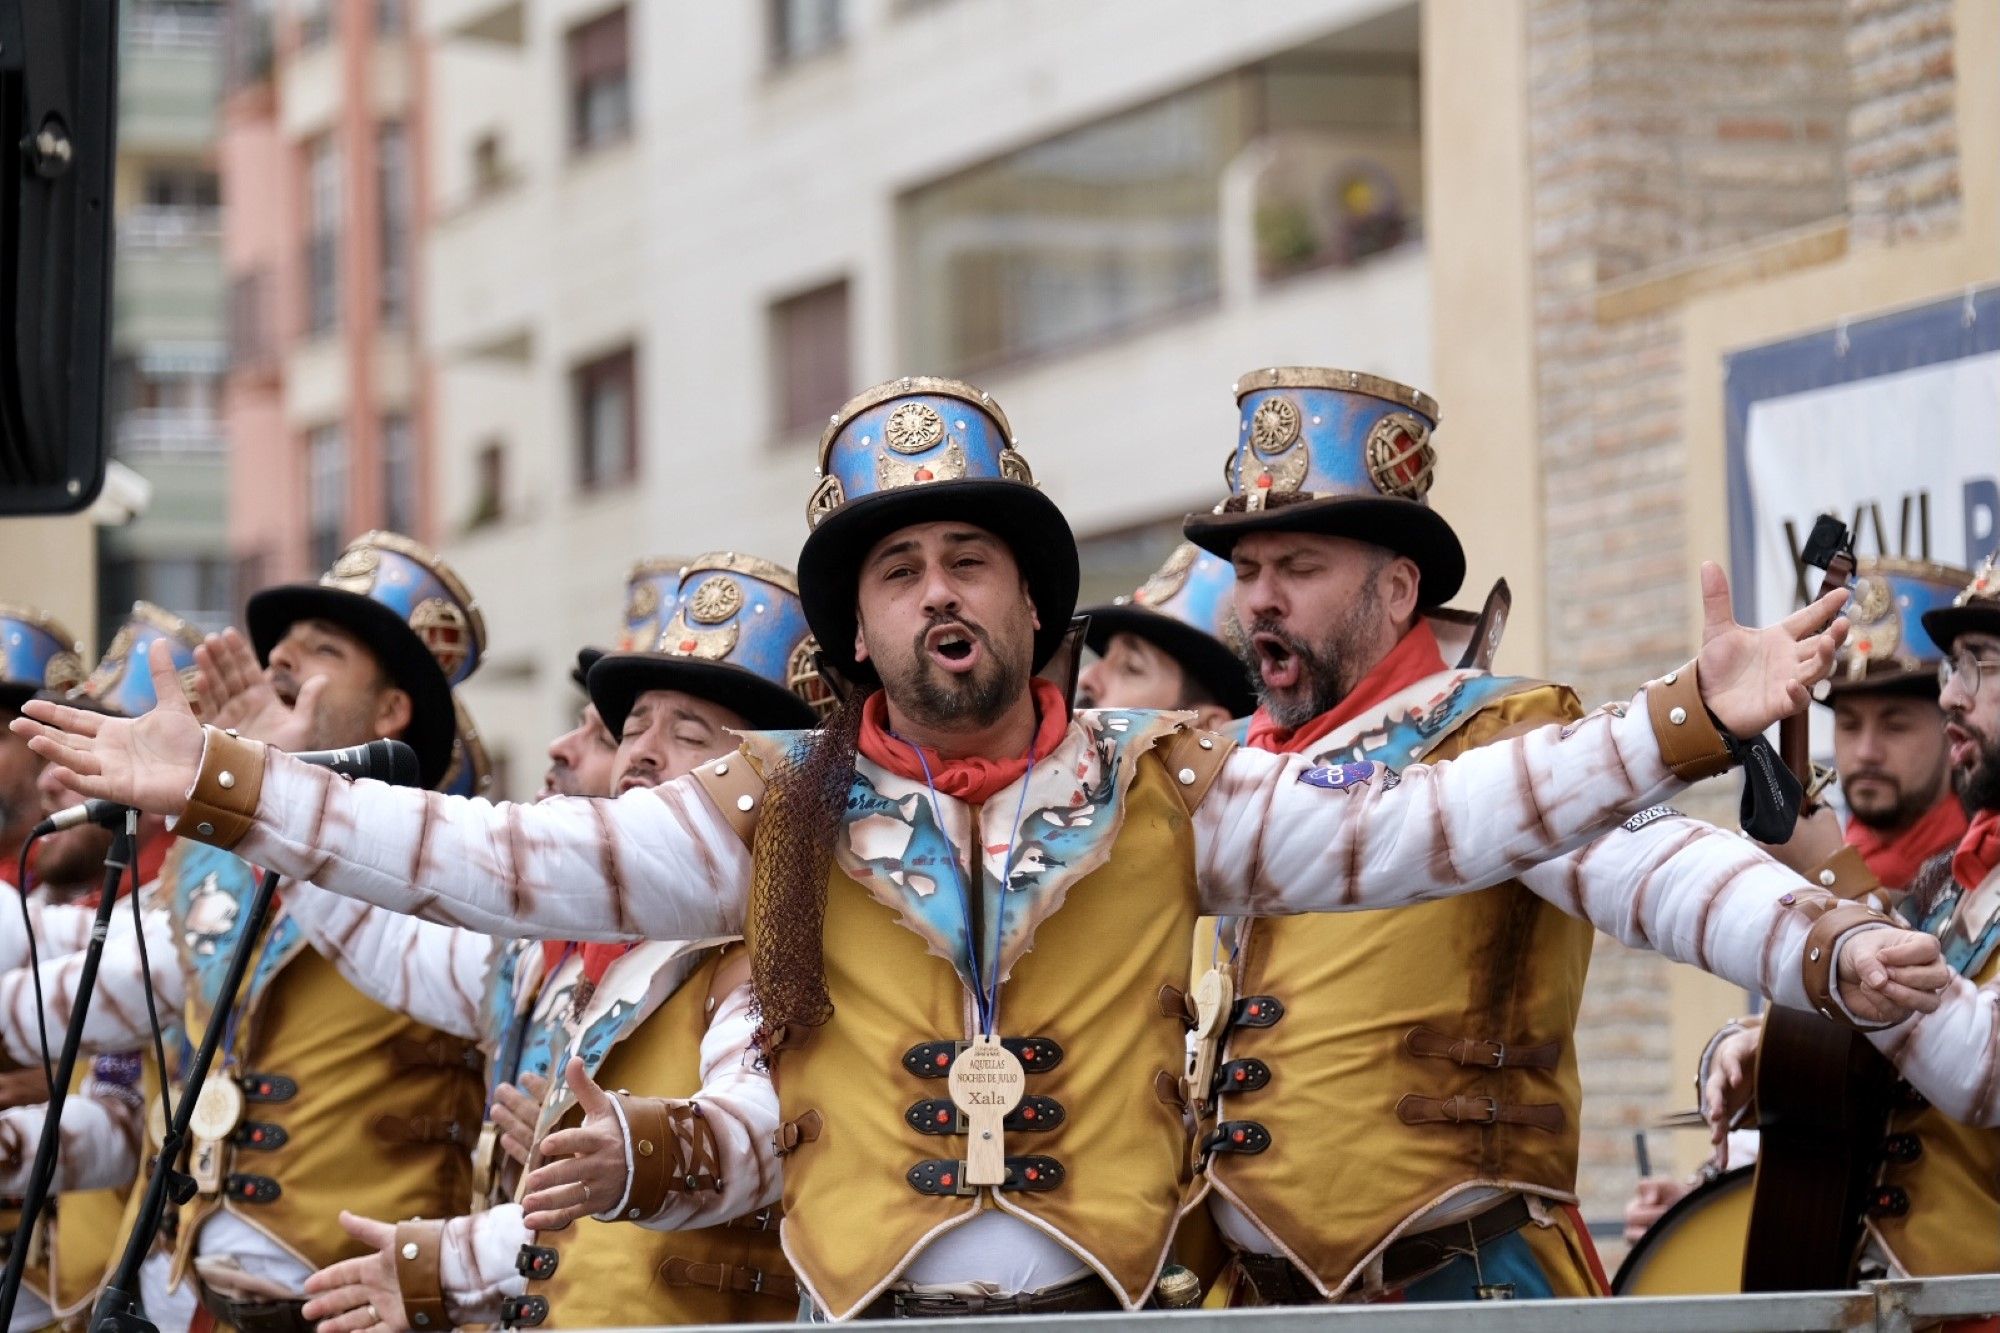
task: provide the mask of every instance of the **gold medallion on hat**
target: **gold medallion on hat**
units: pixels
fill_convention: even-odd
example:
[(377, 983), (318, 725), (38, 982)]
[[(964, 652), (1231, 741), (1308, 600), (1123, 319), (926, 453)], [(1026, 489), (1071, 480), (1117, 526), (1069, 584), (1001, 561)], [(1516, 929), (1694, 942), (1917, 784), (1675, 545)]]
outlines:
[[(66, 692), (77, 687), (83, 680), (85, 675), (82, 661), (76, 653), (63, 649), (51, 656), (44, 669), (44, 684), (47, 689)], [(119, 669), (122, 675), (122, 662)]]
[(1425, 495), (1431, 487), (1435, 464), (1435, 452), (1429, 440), (1430, 429), (1416, 417), (1400, 412), (1392, 412), (1379, 419), (1371, 429), (1365, 445), (1365, 459), (1370, 478), (1380, 493), (1415, 500)]
[(219, 1141), (231, 1134), (243, 1120), (246, 1101), (240, 1085), (227, 1075), (211, 1073), (205, 1081), (196, 1099), (188, 1125), (197, 1138), (210, 1141)]
[(678, 610), (668, 625), (661, 633), (658, 643), (658, 651), (675, 656), (720, 660), (725, 659), (733, 652), (738, 640), (739, 626), (734, 624), (712, 629), (700, 629), (690, 625), (684, 612)]
[(944, 439), (945, 423), (936, 410), (924, 403), (910, 402), (898, 407), (889, 417), (884, 430), (884, 441), (892, 450), (905, 455), (920, 453), (934, 447)]
[(740, 585), (728, 577), (717, 575), (705, 580), (696, 587), (689, 600), (688, 611), (693, 620), (703, 625), (716, 625), (727, 621), (741, 610), (744, 599)]
[(437, 661), (448, 679), (455, 677), (470, 655), (471, 645), (466, 617), (457, 605), (445, 598), (431, 597), (420, 601), (412, 611), (409, 620), (410, 627)]
[(844, 488), (837, 476), (827, 475), (820, 480), (808, 502), (807, 511), (809, 528), (814, 528), (830, 513), (839, 508), (845, 501)]
[(642, 623), (653, 618), (659, 609), (660, 597), (658, 589), (651, 582), (639, 582), (630, 586), (626, 610), (627, 623)]
[(1863, 577), (1855, 581), (1848, 611), (1850, 625), (1847, 656), (1847, 675), (1852, 680), (1865, 676), (1869, 663), (1892, 659), (1901, 643), (1901, 628), (1892, 586), (1886, 579)]
[(1156, 607), (1170, 600), (1184, 588), (1196, 559), (1198, 549), (1191, 543), (1183, 542), (1176, 547), (1167, 560), (1136, 593), (1134, 600), (1144, 605)]
[(907, 462), (894, 459), (887, 454), (877, 455), (877, 485), (882, 490), (896, 489), (935, 481), (960, 479), (966, 474), (966, 456), (955, 440), (936, 457), (918, 462)]
[(1252, 415), (1250, 436), (1252, 445), (1258, 453), (1269, 456), (1281, 453), (1298, 440), (1301, 428), (1299, 408), (1287, 398), (1274, 396), (1261, 403)]
[(822, 717), (829, 715), (837, 703), (833, 692), (819, 672), (817, 664), (819, 645), (815, 637), (809, 634), (791, 652), (787, 666), (787, 685)]
[(355, 546), (343, 552), (328, 573), (321, 580), (322, 585), (365, 596), (372, 589), (381, 561), (380, 553), (371, 546)]

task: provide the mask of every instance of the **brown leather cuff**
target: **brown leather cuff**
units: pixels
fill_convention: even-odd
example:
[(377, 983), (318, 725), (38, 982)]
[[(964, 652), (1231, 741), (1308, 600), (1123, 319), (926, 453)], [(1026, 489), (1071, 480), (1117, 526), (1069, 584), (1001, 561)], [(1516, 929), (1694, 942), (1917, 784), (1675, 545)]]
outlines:
[(1834, 997), (1837, 984), (1834, 945), (1843, 934), (1862, 926), (1895, 924), (1887, 914), (1864, 904), (1844, 902), (1824, 890), (1786, 894), (1787, 905), (1794, 906), (1813, 921), (1805, 941), (1802, 962), (1802, 979), (1809, 1005), (1824, 1018), (1853, 1028), (1867, 1027), (1850, 1017)]
[[(631, 1145), (632, 1179), (623, 1214), (627, 1221), (655, 1217), (665, 1209), (671, 1195), (721, 1189), (719, 1161), (713, 1134), (694, 1103), (633, 1095), (622, 1091), (615, 1094), (623, 1111)], [(692, 1149), (684, 1155), (678, 1124), (688, 1123)]]
[(1220, 734), (1194, 728), (1187, 728), (1173, 734), (1159, 750), (1187, 812), (1192, 815), (1199, 807), (1224, 765), (1229, 755), (1236, 747), (1234, 742)]
[(1844, 901), (1855, 901), (1882, 888), (1881, 882), (1852, 846), (1844, 846), (1804, 876), (1807, 880)]
[(1696, 665), (1692, 662), (1650, 684), (1646, 692), (1648, 713), (1664, 763), (1676, 778), (1689, 783), (1726, 772), (1734, 762), (1700, 695)]
[(449, 1328), (441, 1277), (441, 1255), (444, 1220), (417, 1220), (397, 1223), (393, 1241), (398, 1284), (406, 1315), (413, 1329), (429, 1330)]
[(764, 798), (766, 783), (753, 764), (747, 751), (740, 749), (718, 759), (702, 763), (691, 774), (747, 847), (751, 845)]
[(214, 727), (205, 727), (201, 767), (186, 807), (174, 830), (179, 836), (228, 850), (233, 848), (252, 828), (260, 797), (266, 759), (267, 746)]

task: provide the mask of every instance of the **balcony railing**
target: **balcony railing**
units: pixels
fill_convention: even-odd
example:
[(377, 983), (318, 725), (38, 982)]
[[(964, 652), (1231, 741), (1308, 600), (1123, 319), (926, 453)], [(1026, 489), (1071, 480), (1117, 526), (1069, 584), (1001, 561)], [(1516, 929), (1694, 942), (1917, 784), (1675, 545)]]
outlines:
[(122, 250), (169, 251), (212, 245), (219, 241), (221, 233), (220, 212), (218, 208), (158, 206), (142, 206), (127, 212), (119, 222), (117, 240)]
[(125, 37), (132, 45), (154, 48), (217, 49), (221, 44), (224, 27), (222, 4), (193, 1), (178, 3), (173, 0), (133, 0), (124, 21)]
[(224, 434), (221, 420), (212, 413), (179, 409), (136, 409), (121, 414), (115, 423), (117, 452), (124, 457), (159, 456), (177, 456), (220, 453), (224, 447)]

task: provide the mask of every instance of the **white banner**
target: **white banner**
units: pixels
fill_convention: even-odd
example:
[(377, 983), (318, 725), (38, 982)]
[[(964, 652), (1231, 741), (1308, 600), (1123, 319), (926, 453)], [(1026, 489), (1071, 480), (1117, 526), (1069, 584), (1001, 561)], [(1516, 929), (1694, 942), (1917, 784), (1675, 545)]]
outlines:
[[(2000, 354), (1983, 354), (1754, 402), (1749, 408), (1743, 444), (1752, 510), (1755, 605), (1747, 609), (1754, 623), (1770, 623), (1796, 607), (1802, 581), (1798, 555), (1817, 515), (1830, 512), (1850, 524), (1857, 555), (1890, 554), (1972, 568), (2000, 544)], [(1815, 572), (1802, 578), (1807, 591), (1817, 588)]]

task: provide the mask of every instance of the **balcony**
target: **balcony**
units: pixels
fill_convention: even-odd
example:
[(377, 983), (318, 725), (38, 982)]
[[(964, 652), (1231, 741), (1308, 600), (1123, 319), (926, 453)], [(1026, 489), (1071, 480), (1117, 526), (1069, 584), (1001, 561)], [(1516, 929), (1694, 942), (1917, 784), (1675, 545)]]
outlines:
[(118, 225), (113, 326), (115, 344), (124, 348), (155, 342), (218, 342), (224, 334), (224, 307), (218, 214), (210, 209), (141, 208), (125, 214)]
[(223, 68), (223, 29), (218, 6), (209, 4), (174, 4), (157, 1), (131, 4), (126, 15), (119, 80), (121, 151), (200, 153), (211, 148), (217, 132), (216, 109), (221, 95)]
[(525, 0), (429, 0), (419, 10), (424, 31), (434, 39), (487, 41), (520, 46), (525, 36)]
[(219, 454), (224, 450), (224, 431), (220, 418), (210, 412), (181, 409), (139, 409), (122, 413), (115, 421), (116, 454), (124, 459), (173, 458)]
[(532, 327), (539, 297), (531, 265), (523, 260), (546, 249), (546, 238), (538, 229), (532, 204), (533, 192), (518, 185), (499, 185), (441, 220), (434, 230), (427, 263), (427, 306), (432, 324), (430, 341), (435, 350), (449, 354), (488, 355), (493, 348), (522, 346)]

